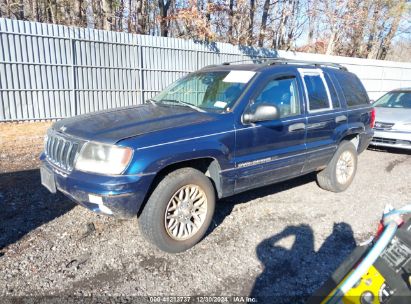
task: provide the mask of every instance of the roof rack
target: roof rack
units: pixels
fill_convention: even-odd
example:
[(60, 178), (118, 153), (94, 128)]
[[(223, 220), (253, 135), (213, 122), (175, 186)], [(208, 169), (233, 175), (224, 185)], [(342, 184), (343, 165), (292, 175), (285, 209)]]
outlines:
[(321, 67), (319, 66), (324, 66), (336, 68), (347, 71), (347, 68), (341, 64), (326, 62), (309, 61), (303, 60), (289, 59), (277, 57), (260, 57), (256, 58), (253, 58), (234, 61), (228, 62), (223, 62), (222, 65), (229, 65), (235, 63), (248, 62), (246, 61), (258, 62), (263, 63), (268, 65), (283, 64), (298, 64), (311, 65)]
[[(260, 64), (272, 65), (279, 64), (292, 64), (311, 65), (319, 67), (323, 66), (330, 67), (346, 71), (348, 71), (346, 67), (340, 64), (331, 62), (313, 61), (306, 60), (290, 59), (278, 57), (259, 57), (257, 58), (253, 58), (224, 62), (220, 65), (229, 65), (234, 63), (238, 63), (250, 61), (254, 62), (260, 62)], [(209, 67), (218, 66), (218, 64), (214, 64), (206, 66)]]
[(346, 67), (340, 64), (328, 62), (307, 61), (303, 60), (287, 59), (283, 58), (276, 58), (272, 59), (267, 62), (268, 65), (283, 64), (297, 64), (312, 65), (320, 67), (321, 66), (331, 67), (347, 71)]
[(275, 59), (275, 57), (259, 57), (257, 58), (252, 58), (239, 60), (227, 62), (223, 62), (222, 65), (229, 65), (234, 63), (238, 63), (250, 61), (255, 62), (261, 62), (263, 61)]

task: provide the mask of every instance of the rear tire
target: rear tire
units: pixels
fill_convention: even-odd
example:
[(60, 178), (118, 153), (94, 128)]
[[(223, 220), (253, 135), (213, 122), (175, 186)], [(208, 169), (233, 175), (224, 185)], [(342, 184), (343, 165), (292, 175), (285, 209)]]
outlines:
[(333, 157), (325, 169), (317, 173), (317, 181), (319, 186), (324, 189), (329, 191), (336, 192), (341, 192), (345, 190), (349, 187), (353, 180), (356, 173), (358, 159), (357, 155), (357, 151), (353, 143), (349, 141), (343, 141), (339, 146)]
[(215, 190), (210, 180), (201, 172), (192, 168), (182, 168), (170, 173), (163, 178), (152, 193), (139, 218), (139, 226), (145, 238), (161, 250), (172, 253), (182, 252), (190, 248), (200, 241), (206, 232), (211, 222), (213, 216), (215, 205)]

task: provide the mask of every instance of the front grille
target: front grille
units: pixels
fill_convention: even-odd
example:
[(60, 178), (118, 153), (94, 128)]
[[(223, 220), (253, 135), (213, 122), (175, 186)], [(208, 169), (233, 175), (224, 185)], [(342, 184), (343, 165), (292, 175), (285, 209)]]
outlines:
[(392, 128), (394, 124), (395, 123), (389, 123), (376, 121), (374, 127), (376, 129), (382, 129), (387, 130)]
[(74, 140), (61, 136), (51, 132), (48, 134), (48, 138), (46, 143), (45, 150), (47, 158), (51, 163), (62, 169), (66, 171), (71, 171), (73, 168), (76, 155), (79, 149), (79, 143)]
[(396, 144), (397, 140), (393, 139), (384, 138), (378, 137), (373, 137), (372, 142), (381, 143), (392, 144)]

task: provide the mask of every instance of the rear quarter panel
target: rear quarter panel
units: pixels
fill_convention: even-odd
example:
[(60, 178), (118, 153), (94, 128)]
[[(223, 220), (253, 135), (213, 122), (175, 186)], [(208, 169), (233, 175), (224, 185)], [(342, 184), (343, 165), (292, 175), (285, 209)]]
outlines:
[[(347, 117), (347, 126), (346, 131), (342, 132), (340, 140), (348, 136), (355, 135), (360, 135), (360, 141), (358, 151), (361, 152), (368, 146), (369, 141), (372, 137), (373, 131), (370, 126), (371, 120), (372, 105), (370, 103), (368, 95), (364, 87), (359, 78), (350, 72), (338, 71), (330, 71), (329, 73), (337, 89), (340, 100), (342, 104), (342, 107), (346, 109)], [(347, 97), (344, 93), (343, 86), (344, 84), (339, 80), (345, 74), (350, 73), (351, 76), (354, 76), (355, 82), (355, 87), (350, 89), (359, 91), (364, 96), (360, 104), (352, 106), (348, 105)]]

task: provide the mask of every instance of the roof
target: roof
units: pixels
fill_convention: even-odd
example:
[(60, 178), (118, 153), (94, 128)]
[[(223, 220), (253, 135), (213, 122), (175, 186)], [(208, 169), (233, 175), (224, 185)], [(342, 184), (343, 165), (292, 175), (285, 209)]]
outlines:
[(391, 91), (391, 92), (395, 91), (396, 92), (411, 92), (411, 87), (407, 87), (405, 88), (399, 88), (392, 90)]

